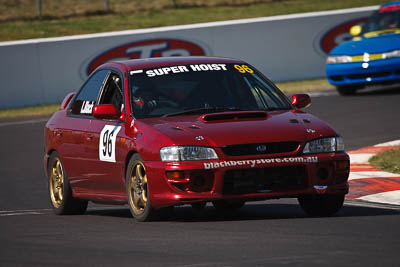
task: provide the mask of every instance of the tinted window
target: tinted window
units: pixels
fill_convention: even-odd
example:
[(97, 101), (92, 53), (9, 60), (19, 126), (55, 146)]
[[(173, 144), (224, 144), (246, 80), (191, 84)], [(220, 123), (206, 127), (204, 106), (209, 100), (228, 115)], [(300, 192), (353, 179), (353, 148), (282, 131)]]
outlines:
[(265, 79), (250, 66), (243, 64), (195, 64), (189, 65), (173, 66), (131, 71), (131, 98), (134, 116), (138, 118), (158, 117), (190, 112), (197, 109), (199, 113), (204, 113), (220, 111), (239, 110), (252, 110), (292, 109), (291, 104), (283, 94), (269, 81)]
[(368, 20), (363, 27), (363, 33), (371, 32), (376, 31), (387, 30), (396, 29), (400, 27), (400, 5), (399, 5), (392, 9), (388, 8), (387, 11), (383, 8), (380, 10), (374, 13)]
[(92, 75), (82, 88), (72, 104), (72, 114), (81, 115), (91, 115), (93, 107), (96, 103), (97, 98), (100, 90), (101, 89), (106, 76), (107, 76), (108, 72), (107, 70), (101, 70)]
[(98, 104), (111, 104), (115, 106), (117, 110), (118, 110), (122, 111), (123, 107), (123, 102), (122, 83), (121, 79), (118, 74), (112, 73), (111, 73), (108, 78), (101, 95)]

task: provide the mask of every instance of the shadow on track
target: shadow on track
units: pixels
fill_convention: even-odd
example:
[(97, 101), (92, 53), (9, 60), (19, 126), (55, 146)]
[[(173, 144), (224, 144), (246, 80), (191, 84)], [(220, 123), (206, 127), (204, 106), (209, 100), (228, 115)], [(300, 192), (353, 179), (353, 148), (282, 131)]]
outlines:
[(389, 95), (399, 95), (400, 93), (400, 84), (396, 84), (396, 85), (387, 86), (383, 87), (374, 86), (359, 90), (353, 97), (362, 96), (370, 96)]
[[(215, 208), (209, 205), (202, 211), (195, 211), (189, 206), (185, 206), (175, 207), (173, 212), (155, 221), (174, 222), (208, 222), (231, 221), (264, 220), (298, 219), (312, 218), (304, 213), (298, 204), (255, 204), (249, 203), (240, 209), (232, 211), (222, 212), (215, 210)], [(340, 212), (330, 218), (341, 217), (380, 216), (393, 215), (400, 215), (400, 210), (396, 210), (384, 208), (385, 207), (380, 208), (353, 206), (347, 206), (345, 205)], [(93, 216), (104, 216), (124, 218), (133, 218), (128, 208), (123, 208), (117, 207), (114, 209), (99, 209), (86, 211), (86, 215)]]

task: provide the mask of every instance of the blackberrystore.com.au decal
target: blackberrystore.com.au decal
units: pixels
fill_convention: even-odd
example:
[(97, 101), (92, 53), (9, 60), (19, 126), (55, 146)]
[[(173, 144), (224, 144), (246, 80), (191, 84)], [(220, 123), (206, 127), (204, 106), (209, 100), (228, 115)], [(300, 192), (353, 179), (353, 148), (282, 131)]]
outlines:
[(258, 165), (279, 164), (296, 163), (316, 163), (318, 162), (318, 158), (317, 156), (313, 156), (311, 157), (298, 157), (276, 158), (263, 159), (245, 160), (239, 160), (227, 161), (211, 162), (203, 163), (204, 165), (204, 169), (213, 169), (239, 166), (255, 168)]

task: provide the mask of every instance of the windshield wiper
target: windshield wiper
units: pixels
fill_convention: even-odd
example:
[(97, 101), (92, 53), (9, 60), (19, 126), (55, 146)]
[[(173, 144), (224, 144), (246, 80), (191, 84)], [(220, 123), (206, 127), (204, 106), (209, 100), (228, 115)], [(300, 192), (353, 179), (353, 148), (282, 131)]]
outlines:
[(241, 110), (240, 108), (232, 107), (201, 107), (203, 108), (198, 108), (194, 109), (186, 110), (178, 112), (166, 114), (161, 117), (166, 117), (182, 115), (199, 114), (211, 113), (216, 112), (236, 111), (240, 111)]

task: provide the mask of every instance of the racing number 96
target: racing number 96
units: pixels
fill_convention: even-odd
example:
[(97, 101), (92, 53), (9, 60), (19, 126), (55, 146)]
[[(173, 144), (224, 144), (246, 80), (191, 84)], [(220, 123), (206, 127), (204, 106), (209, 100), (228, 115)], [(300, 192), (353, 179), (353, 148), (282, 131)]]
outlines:
[(111, 157), (112, 153), (113, 149), (112, 151), (113, 146), (112, 141), (112, 137), (114, 133), (114, 131), (111, 131), (109, 134), (109, 130), (106, 130), (103, 135), (103, 155), (105, 157)]
[(234, 65), (234, 66), (240, 73), (244, 73), (243, 74), (247, 72), (248, 73), (254, 73), (254, 72), (251, 68), (246, 65)]
[(108, 125), (105, 125), (100, 134), (99, 147), (99, 158), (101, 161), (116, 162), (115, 157), (115, 148), (117, 136), (121, 128), (121, 126)]

